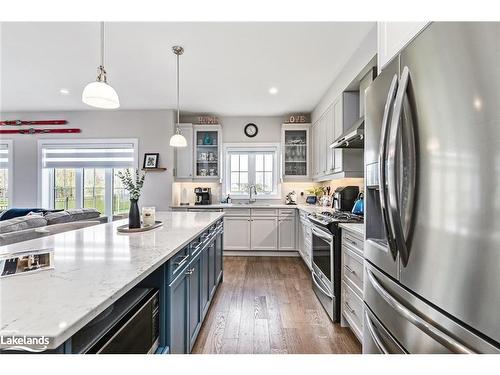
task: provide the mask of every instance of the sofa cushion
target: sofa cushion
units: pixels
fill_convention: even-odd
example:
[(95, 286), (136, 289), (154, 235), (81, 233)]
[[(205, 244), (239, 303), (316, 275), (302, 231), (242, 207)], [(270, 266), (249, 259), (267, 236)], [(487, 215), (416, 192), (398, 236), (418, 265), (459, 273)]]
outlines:
[(57, 212), (54, 212), (48, 213), (43, 217), (47, 220), (47, 225), (50, 225), (64, 223), (72, 221), (71, 218), (70, 214), (66, 211), (61, 211)]
[(8, 233), (28, 229), (40, 227), (47, 225), (47, 221), (44, 217), (36, 216), (22, 216), (24, 217), (19, 217), (7, 220), (1, 221), (0, 224), (0, 233)]
[(83, 208), (79, 209), (70, 209), (65, 212), (68, 212), (71, 217), (71, 221), (76, 221), (94, 219), (99, 217), (100, 216), (100, 212), (93, 208)]

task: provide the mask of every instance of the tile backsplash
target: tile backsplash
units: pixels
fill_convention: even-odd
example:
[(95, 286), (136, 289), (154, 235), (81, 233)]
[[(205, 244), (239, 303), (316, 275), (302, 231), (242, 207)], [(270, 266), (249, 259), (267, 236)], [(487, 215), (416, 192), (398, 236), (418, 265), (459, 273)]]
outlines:
[[(330, 186), (331, 190), (331, 194), (338, 186), (359, 186), (361, 191), (363, 190), (364, 180), (363, 178), (346, 178), (344, 179), (332, 180), (319, 183), (313, 182), (286, 182), (281, 184), (281, 200), (268, 200), (271, 202), (284, 202), (286, 196), (290, 191), (295, 191), (297, 195), (298, 204), (303, 204), (308, 194), (306, 190), (312, 187), (324, 186), (322, 187)], [(172, 190), (172, 204), (177, 205), (181, 203), (187, 203), (194, 204), (195, 197), (194, 190), (197, 187), (207, 187), (211, 188), (213, 203), (219, 203), (222, 198), (222, 185), (219, 183), (199, 181), (201, 182), (174, 182)]]

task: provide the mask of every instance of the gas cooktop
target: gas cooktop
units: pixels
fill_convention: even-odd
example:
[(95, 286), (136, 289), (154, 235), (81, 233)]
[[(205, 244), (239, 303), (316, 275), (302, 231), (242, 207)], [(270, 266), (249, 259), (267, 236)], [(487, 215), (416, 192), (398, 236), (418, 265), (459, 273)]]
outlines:
[(308, 215), (309, 220), (316, 224), (324, 225), (325, 226), (336, 223), (363, 223), (363, 216), (356, 215), (346, 211), (324, 211), (320, 213), (312, 213)]

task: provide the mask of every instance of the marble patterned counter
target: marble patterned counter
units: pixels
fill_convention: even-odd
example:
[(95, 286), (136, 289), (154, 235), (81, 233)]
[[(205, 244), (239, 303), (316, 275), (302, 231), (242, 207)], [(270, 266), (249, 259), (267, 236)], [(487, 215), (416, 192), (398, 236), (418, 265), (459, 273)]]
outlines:
[(116, 227), (125, 224), (127, 220), (122, 220), (38, 239), (0, 247), (0, 254), (47, 248), (54, 248), (55, 269), (27, 275), (14, 276), (0, 279), (0, 336), (9, 336), (48, 337), (50, 341), (48, 349), (56, 348), (169, 259), (212, 224), (223, 217), (223, 213), (213, 212), (157, 212), (157, 220), (164, 221), (162, 227), (146, 232), (131, 234), (117, 234)]

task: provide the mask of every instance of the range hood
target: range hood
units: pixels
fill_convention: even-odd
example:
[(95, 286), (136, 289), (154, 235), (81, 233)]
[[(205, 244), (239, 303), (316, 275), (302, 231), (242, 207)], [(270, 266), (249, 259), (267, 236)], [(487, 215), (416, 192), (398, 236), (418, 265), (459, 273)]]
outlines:
[(364, 117), (362, 117), (358, 120), (329, 146), (331, 148), (364, 148)]

